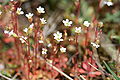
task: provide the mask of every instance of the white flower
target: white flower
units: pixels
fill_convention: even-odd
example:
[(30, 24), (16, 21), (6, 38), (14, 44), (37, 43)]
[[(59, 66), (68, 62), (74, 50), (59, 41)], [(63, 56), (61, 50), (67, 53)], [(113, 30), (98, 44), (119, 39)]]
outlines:
[(47, 49), (46, 48), (42, 48), (42, 54), (47, 54)]
[(5, 34), (9, 34), (9, 31), (5, 30), (4, 31)]
[(53, 45), (50, 43), (46, 46), (51, 47)]
[(40, 5), (37, 9), (38, 13), (45, 13), (44, 8), (43, 9)]
[(105, 4), (108, 6), (112, 6), (114, 4), (110, 1), (106, 2), (108, 1), (104, 1), (104, 5)]
[(17, 8), (16, 14), (17, 13), (19, 15), (24, 14), (24, 11), (23, 13), (22, 8)]
[(112, 6), (113, 4), (113, 3), (109, 1), (110, 2), (107, 2), (108, 7), (109, 6)]
[(60, 49), (61, 52), (66, 52), (66, 48), (62, 47)]
[(32, 29), (33, 29), (34, 25), (33, 23), (31, 24), (30, 24), (29, 28)]
[(54, 39), (58, 41), (59, 42), (64, 40), (60, 38), (62, 38), (62, 32), (61, 34), (58, 30), (57, 32), (52, 35), (54, 35)]
[(10, 38), (10, 36), (17, 37), (17, 34), (13, 32), (13, 30), (10, 31), (4, 30), (4, 33), (9, 35)]
[(81, 27), (76, 27), (75, 29), (75, 33), (80, 33), (81, 31)]
[(24, 28), (26, 29), (22, 30), (26, 33), (28, 32), (28, 28)]
[(44, 18), (40, 18), (40, 20), (42, 24), (46, 24), (47, 23), (45, 19)]
[(101, 46), (95, 43), (91, 42), (91, 43), (94, 47), (99, 48)]
[(61, 21), (63, 22), (65, 26), (71, 26), (72, 25), (72, 21), (70, 21), (68, 19)]
[(27, 40), (27, 37), (21, 36), (19, 40), (22, 42), (20, 43), (25, 43), (25, 40)]
[(39, 43), (44, 43), (43, 40), (39, 40)]
[(2, 13), (2, 11), (0, 11), (0, 16)]
[(91, 24), (87, 21), (84, 21), (83, 25), (87, 27), (91, 26), (89, 25)]
[(53, 34), (55, 38), (56, 37), (61, 38), (62, 36), (62, 32), (61, 34), (58, 30), (57, 32)]
[(33, 13), (29, 13), (25, 15), (28, 19), (31, 19), (32, 18), (34, 14)]

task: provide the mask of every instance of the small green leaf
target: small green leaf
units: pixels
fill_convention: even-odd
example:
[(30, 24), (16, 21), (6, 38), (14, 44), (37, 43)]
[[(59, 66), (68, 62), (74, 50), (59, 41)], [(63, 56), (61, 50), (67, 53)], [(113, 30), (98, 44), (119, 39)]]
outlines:
[(10, 68), (17, 68), (18, 66), (19, 65), (12, 64), (8, 64), (6, 65)]
[(8, 77), (11, 77), (11, 74), (8, 72), (4, 71), (0, 71), (0, 73)]

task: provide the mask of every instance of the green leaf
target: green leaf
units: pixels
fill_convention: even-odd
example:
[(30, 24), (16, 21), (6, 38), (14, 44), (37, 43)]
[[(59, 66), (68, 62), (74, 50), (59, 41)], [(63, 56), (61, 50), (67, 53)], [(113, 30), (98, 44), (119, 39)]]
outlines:
[(8, 77), (11, 77), (11, 74), (8, 72), (4, 71), (0, 71), (0, 73)]
[(105, 18), (102, 20), (105, 22), (119, 22), (120, 20), (119, 16), (120, 18), (120, 11), (118, 11), (112, 14), (108, 13), (107, 12)]
[(18, 67), (18, 65), (12, 64), (8, 64), (6, 65), (10, 68), (14, 68), (13, 69)]
[(0, 4), (4, 6), (4, 5), (8, 4), (10, 0), (3, 0), (3, 2), (0, 2)]
[(117, 76), (110, 68), (104, 60), (103, 62), (108, 70), (113, 76), (116, 80), (120, 80), (119, 76), (118, 78)]

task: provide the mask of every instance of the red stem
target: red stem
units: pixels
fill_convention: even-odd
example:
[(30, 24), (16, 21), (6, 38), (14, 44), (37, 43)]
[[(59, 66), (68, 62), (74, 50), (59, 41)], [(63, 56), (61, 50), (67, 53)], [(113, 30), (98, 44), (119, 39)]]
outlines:
[(87, 58), (86, 56), (88, 53), (87, 49), (89, 36), (89, 27), (86, 28), (87, 31), (85, 35), (85, 51), (84, 60), (88, 59)]
[[(35, 30), (35, 37), (34, 35), (35, 41), (35, 50), (34, 48), (35, 54), (35, 70), (37, 67), (37, 61), (38, 63), (37, 59), (38, 49), (39, 44), (38, 46), (38, 35), (37, 35), (39, 31), (40, 27), (41, 26), (37, 26), (37, 30)], [(39, 23), (38, 22), (38, 24), (39, 24)]]
[[(12, 17), (12, 21), (14, 33), (16, 33), (18, 36), (18, 22), (17, 24), (18, 20), (16, 12), (16, 8), (18, 8), (14, 5), (16, 4), (13, 4), (14, 10), (13, 10), (11, 15)], [(14, 41), (15, 39), (15, 44), (17, 51), (17, 56), (19, 62), (20, 60), (20, 47), (18, 46), (19, 42), (17, 38), (15, 36)], [(18, 62), (17, 61), (17, 63), (18, 63)]]
[(76, 55), (79, 53), (78, 48), (78, 33), (76, 36)]

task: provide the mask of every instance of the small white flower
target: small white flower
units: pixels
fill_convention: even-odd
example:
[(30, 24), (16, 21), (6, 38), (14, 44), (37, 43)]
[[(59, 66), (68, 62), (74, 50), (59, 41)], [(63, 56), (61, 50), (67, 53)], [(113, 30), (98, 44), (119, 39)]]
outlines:
[(16, 14), (17, 13), (19, 15), (24, 14), (24, 11), (23, 13), (22, 8), (17, 8)]
[(81, 31), (81, 27), (76, 27), (75, 29), (75, 33), (80, 33)]
[(66, 48), (62, 47), (60, 49), (61, 52), (66, 52)]
[(99, 48), (101, 46), (95, 43), (91, 42), (91, 43), (94, 47)]
[(104, 5), (105, 4), (108, 6), (112, 6), (114, 4), (110, 1), (106, 2), (108, 1), (104, 1)]
[(28, 27), (31, 29), (33, 29), (34, 25), (34, 23), (33, 23)]
[(11, 0), (9, 1), (13, 1), (15, 0)]
[(9, 31), (5, 30), (4, 31), (5, 34), (9, 34)]
[(70, 20), (68, 19), (61, 21), (63, 22), (65, 26), (71, 26), (72, 25), (72, 21), (68, 21)]
[(39, 43), (44, 43), (43, 40), (39, 40)]
[(46, 48), (42, 48), (42, 54), (47, 54), (47, 49)]
[(28, 28), (24, 28), (26, 29), (22, 30), (26, 33), (28, 32)]
[(38, 13), (45, 13), (44, 8), (43, 9), (40, 5), (37, 9)]
[(50, 43), (46, 46), (51, 47), (53, 45)]
[(112, 6), (113, 4), (113, 3), (109, 1), (110, 2), (107, 2), (108, 7), (109, 6)]
[(0, 11), (0, 16), (2, 13), (2, 11)]
[(57, 32), (52, 35), (54, 35), (54, 39), (58, 41), (59, 42), (64, 40), (60, 38), (62, 38), (62, 32), (61, 34), (58, 30)]
[(61, 34), (58, 30), (57, 32), (53, 34), (55, 38), (56, 37), (61, 38), (62, 36), (62, 32)]
[(40, 18), (40, 20), (42, 24), (46, 24), (47, 23), (45, 19), (44, 18)]
[(20, 43), (25, 43), (25, 40), (27, 40), (27, 37), (21, 36), (19, 40), (22, 42)]
[(25, 15), (28, 19), (31, 19), (32, 18), (34, 14), (33, 13), (29, 13)]
[(10, 31), (4, 30), (4, 33), (9, 35), (10, 38), (10, 36), (17, 37), (17, 34), (13, 32), (13, 30)]
[(84, 21), (83, 25), (87, 27), (91, 26), (89, 25), (91, 24), (87, 21)]

